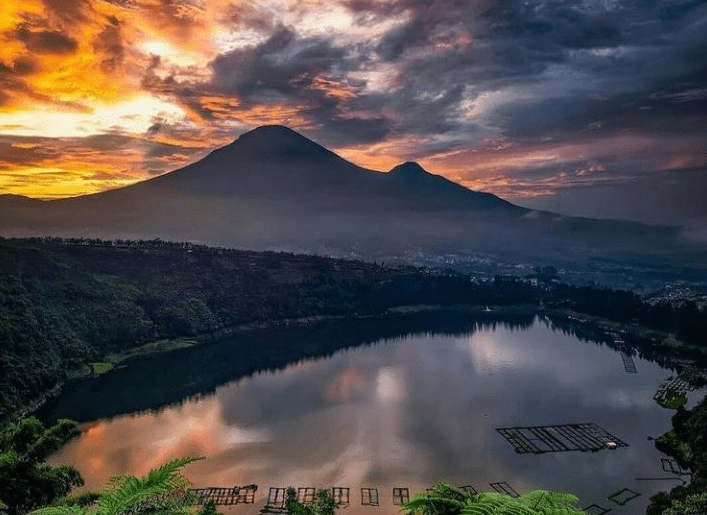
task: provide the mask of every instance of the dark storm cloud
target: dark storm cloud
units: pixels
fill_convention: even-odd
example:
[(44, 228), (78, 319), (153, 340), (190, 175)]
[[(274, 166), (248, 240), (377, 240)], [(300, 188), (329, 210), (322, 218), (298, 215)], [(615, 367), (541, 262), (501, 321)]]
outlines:
[(212, 83), (216, 88), (234, 93), (243, 100), (255, 102), (286, 98), (296, 98), (301, 91), (309, 86), (316, 75), (326, 72), (345, 57), (345, 50), (334, 46), (328, 41), (317, 38), (308, 38), (300, 39), (292, 29), (280, 25), (268, 39), (259, 45), (236, 50), (219, 56), (212, 62), (213, 76)]
[(161, 131), (163, 127), (162, 123), (158, 121), (154, 123), (148, 128), (147, 133), (148, 136), (153, 136), (157, 134)]
[(151, 55), (149, 63), (147, 69), (146, 69), (142, 79), (142, 86), (147, 89), (150, 90), (158, 86), (162, 82), (156, 74), (156, 71), (159, 67), (161, 63), (161, 58), (157, 55)]
[(381, 116), (359, 116), (348, 113), (347, 108), (359, 100), (353, 92), (361, 84), (341, 83), (335, 77), (344, 69), (356, 69), (357, 62), (348, 56), (348, 50), (324, 38), (310, 37), (300, 37), (290, 28), (279, 25), (265, 41), (257, 45), (236, 50), (219, 56), (212, 62), (213, 76), (210, 87), (220, 93), (233, 94), (246, 106), (262, 103), (274, 103), (291, 102), (301, 106), (301, 114), (320, 128), (313, 130), (328, 144), (373, 142), (383, 139), (390, 130), (388, 122)]
[[(347, 4), (364, 21), (368, 15), (378, 18), (389, 16), (408, 16), (407, 22), (392, 29), (382, 37), (374, 49), (380, 59), (397, 65), (397, 88), (389, 94), (382, 93), (375, 98), (369, 98), (370, 107), (391, 110), (401, 119), (397, 128), (400, 133), (446, 135), (450, 145), (468, 144), (478, 131), (477, 121), (460, 119), (457, 112), (462, 102), (486, 91), (494, 90), (515, 80), (526, 83), (540, 75), (549, 63), (562, 61), (562, 53), (556, 49), (520, 45), (511, 38), (490, 39), (492, 28), (480, 2), (436, 2), (409, 0), (387, 3), (366, 2), (358, 0)], [(366, 98), (359, 103), (366, 105)]]
[(113, 17), (109, 17), (105, 26), (95, 39), (93, 43), (93, 48), (95, 52), (102, 56), (101, 63), (101, 68), (107, 72), (112, 72), (119, 68), (123, 62), (125, 55), (125, 49), (121, 33), (121, 22), (117, 19)]
[(30, 166), (40, 164), (47, 159), (55, 158), (60, 155), (59, 149), (50, 140), (43, 138), (24, 138), (5, 136), (0, 137), (0, 169), (10, 170), (19, 166)]
[[(234, 25), (271, 34), (264, 42), (219, 55), (211, 63), (213, 74), (210, 83), (187, 83), (145, 75), (153, 91), (170, 92), (186, 110), (205, 122), (224, 118), (231, 107), (222, 101), (218, 111), (202, 99), (207, 95), (236, 96), (242, 109), (258, 105), (299, 105), (299, 113), (315, 127), (309, 131), (327, 145), (344, 145), (383, 141), (390, 133), (444, 136), (450, 149), (472, 144), (490, 128), (510, 137), (539, 137), (576, 133), (599, 121), (605, 131), (643, 126), (644, 130), (688, 132), (703, 122), (695, 109), (679, 108), (679, 121), (670, 116), (672, 104), (695, 102), (705, 78), (695, 75), (707, 68), (707, 50), (699, 29), (694, 26), (704, 9), (698, 2), (667, 3), (659, 2), (531, 2), (512, 0), (499, 3), (415, 0), (384, 2), (355, 0), (345, 3), (361, 26), (396, 17), (406, 20), (370, 43), (347, 47), (327, 37), (301, 37), (295, 28), (275, 24), (272, 14), (247, 5), (232, 7), (226, 15)], [(463, 103), (511, 87), (536, 88), (533, 94), (499, 103), (481, 119), (461, 115)], [(365, 78), (356, 84), (346, 77), (349, 72), (365, 72), (381, 63), (389, 63), (391, 89), (367, 91)], [(316, 81), (321, 78), (334, 78), (354, 92), (350, 97), (337, 96)], [(446, 150), (434, 137), (426, 150)], [(692, 79), (676, 83), (674, 78), (692, 74)]]
[(0, 60), (0, 105), (12, 105), (14, 101), (10, 93), (18, 93), (43, 101), (49, 98), (37, 94), (30, 85), (28, 81), (32, 75), (40, 70), (40, 64), (35, 58), (27, 56), (21, 56), (8, 63)]
[(90, 11), (92, 10), (90, 0), (41, 0), (46, 12), (50, 17), (63, 25), (71, 26), (88, 21)]
[(562, 49), (564, 69), (587, 73), (587, 80), (595, 82), (594, 86), (587, 84), (584, 91), (580, 88), (571, 88), (559, 98), (539, 98), (534, 107), (520, 106), (517, 113), (506, 108), (505, 116), (512, 126), (531, 119), (541, 126), (550, 126), (564, 118), (565, 122), (582, 125), (601, 119), (617, 126), (623, 118), (628, 126), (635, 117), (634, 126), (647, 126), (641, 121), (652, 117), (654, 126), (657, 112), (664, 114), (663, 122), (671, 123), (689, 110), (673, 111), (648, 100), (651, 94), (666, 87), (679, 91), (693, 88), (706, 80), (698, 72), (707, 68), (707, 47), (704, 37), (704, 28), (694, 28), (694, 21), (707, 15), (703, 4), (701, 8), (694, 2), (686, 2), (680, 5), (653, 2), (617, 3), (614, 13), (597, 14), (572, 11), (558, 3), (552, 3), (540, 9), (513, 9), (506, 5), (502, 11), (489, 14), (495, 35), (515, 39), (523, 47), (545, 50)]
[(614, 47), (626, 40), (623, 23), (623, 14), (617, 10), (603, 8), (600, 2), (585, 3), (560, 1), (542, 2), (528, 2), (524, 0), (517, 0), (498, 4), (483, 13), (482, 18), (488, 25), (494, 37), (524, 40), (525, 45), (540, 49), (551, 49), (555, 46), (566, 48), (589, 48)]
[(151, 159), (163, 158), (175, 156), (183, 156), (187, 153), (192, 152), (196, 149), (177, 145), (162, 143), (151, 141), (146, 146), (145, 157)]
[[(707, 230), (707, 197), (704, 193), (707, 189), (707, 168), (689, 168), (669, 170), (648, 174), (635, 174), (630, 177), (619, 177), (619, 180), (604, 183), (588, 184), (578, 187), (559, 188), (555, 195), (519, 201), (518, 203), (527, 207), (557, 211), (572, 215), (578, 215), (602, 218), (629, 219), (658, 224), (679, 224), (689, 228)], [(706, 232), (700, 237), (704, 240)]]
[(426, 38), (428, 29), (422, 20), (415, 19), (409, 23), (394, 29), (386, 34), (376, 48), (377, 52), (384, 61), (393, 61), (399, 59), (405, 51), (426, 42)]
[(35, 31), (22, 27), (17, 30), (16, 36), (25, 46), (30, 52), (44, 54), (68, 54), (76, 52), (78, 48), (78, 41), (60, 32), (52, 31)]
[[(420, 97), (439, 98), (446, 94), (449, 102), (438, 116), (405, 116), (405, 131), (439, 130), (453, 125), (448, 113), (461, 98), (454, 98), (452, 84), (465, 85), (476, 93), (495, 91), (508, 86), (538, 84), (536, 96), (500, 105), (492, 123), (512, 137), (580, 129), (597, 120), (604, 120), (605, 126), (619, 126), (623, 116), (625, 126), (636, 126), (648, 121), (647, 130), (691, 130), (704, 119), (698, 115), (701, 105), (683, 108), (671, 116), (671, 106), (659, 105), (648, 96), (670, 85), (673, 98), (688, 102), (697, 100), (695, 90), (707, 83), (698, 73), (707, 68), (707, 40), (704, 36), (705, 4), (697, 1), (677, 2), (588, 1), (582, 2), (513, 0), (495, 3), (403, 0), (382, 3), (363, 0), (352, 0), (346, 4), (361, 19), (408, 15), (408, 21), (385, 34), (375, 49), (381, 60), (398, 63), (402, 86), (387, 102), (391, 105), (407, 105), (414, 98), (421, 111)], [(447, 47), (435, 52), (436, 38), (452, 29), (459, 33), (468, 32), (474, 42), (465, 47)], [(551, 65), (564, 74), (587, 74), (587, 84), (573, 84), (565, 78), (547, 76)], [(558, 87), (543, 90), (542, 83), (550, 81)], [(675, 78), (691, 75), (692, 79), (679, 81)]]
[(162, 58), (157, 55), (152, 55), (141, 80), (141, 86), (146, 90), (159, 95), (169, 97), (187, 112), (192, 120), (196, 120), (202, 125), (212, 122), (218, 118), (217, 114), (211, 109), (203, 105), (204, 98), (214, 94), (213, 87), (209, 84), (191, 80), (178, 81), (172, 73), (163, 79), (157, 73), (162, 65)]
[(672, 134), (681, 135), (707, 134), (707, 120), (703, 113), (707, 112), (707, 94), (701, 89), (688, 89), (673, 93), (663, 93), (656, 97), (652, 94), (618, 94), (608, 99), (596, 99), (568, 97), (545, 99), (530, 103), (519, 102), (507, 104), (496, 111), (497, 119), (505, 119), (505, 135), (512, 138), (577, 136), (591, 134), (604, 135), (629, 130), (645, 134), (658, 135)]
[(68, 140), (67, 145), (74, 146), (76, 151), (80, 151), (83, 149), (89, 149), (92, 151), (102, 151), (119, 150), (127, 148), (135, 142), (136, 138), (124, 135), (116, 134), (98, 134), (81, 138), (75, 138)]
[(38, 63), (34, 60), (28, 57), (18, 57), (8, 64), (0, 60), (0, 78), (13, 76), (17, 77), (30, 75), (38, 70)]
[(370, 119), (334, 117), (326, 121), (326, 124), (323, 129), (311, 131), (316, 140), (325, 141), (327, 145), (345, 145), (365, 143), (371, 143), (383, 140), (390, 131), (390, 122), (383, 118)]
[(252, 3), (245, 2), (237, 4), (230, 5), (227, 10), (226, 19), (238, 28), (245, 28), (257, 30), (263, 32), (271, 32), (275, 27), (276, 23), (272, 14), (263, 11), (256, 8)]

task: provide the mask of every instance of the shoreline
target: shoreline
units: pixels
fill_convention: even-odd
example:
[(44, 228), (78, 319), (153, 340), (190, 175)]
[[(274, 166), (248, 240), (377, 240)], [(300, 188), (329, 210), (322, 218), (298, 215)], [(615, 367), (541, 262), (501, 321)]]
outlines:
[[(536, 304), (520, 304), (485, 306), (474, 304), (423, 304), (395, 306), (382, 313), (355, 313), (347, 315), (318, 315), (292, 319), (278, 319), (242, 324), (213, 332), (175, 338), (158, 340), (136, 347), (125, 353), (108, 355), (106, 361), (92, 362), (93, 368), (85, 365), (83, 370), (69, 375), (50, 389), (32, 400), (7, 419), (8, 422), (31, 416), (51, 400), (61, 395), (65, 386), (73, 382), (96, 378), (108, 372), (127, 367), (132, 359), (158, 355), (198, 345), (207, 345), (237, 335), (250, 334), (273, 329), (290, 329), (310, 327), (323, 323), (348, 320), (385, 319), (410, 316), (423, 313), (442, 312), (458, 312), (472, 314), (533, 314), (540, 317), (545, 317), (551, 322), (561, 321), (586, 327), (603, 334), (608, 339), (603, 342), (609, 344), (609, 331), (618, 331), (624, 335), (630, 335), (632, 340), (639, 340), (640, 344), (631, 343), (623, 345), (634, 350), (643, 348), (662, 355), (671, 361), (679, 361), (671, 367), (690, 362), (696, 362), (695, 355), (707, 362), (707, 354), (704, 348), (677, 340), (674, 335), (642, 326), (617, 322), (609, 319), (561, 308), (541, 307)], [(678, 356), (686, 353), (694, 356)]]

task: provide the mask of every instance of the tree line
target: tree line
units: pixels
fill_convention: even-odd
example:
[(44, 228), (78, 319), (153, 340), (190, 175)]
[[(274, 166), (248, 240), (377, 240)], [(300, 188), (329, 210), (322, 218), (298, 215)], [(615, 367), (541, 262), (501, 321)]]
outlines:
[(706, 345), (707, 313), (693, 302), (651, 304), (630, 292), (561, 284), (549, 273), (534, 281), (500, 275), (489, 281), (458, 273), (405, 266), (387, 267), (373, 263), (284, 253), (215, 249), (197, 245), (152, 241), (117, 245), (95, 240), (64, 240), (56, 238), (0, 239), (0, 421), (90, 363), (103, 360), (107, 355), (165, 338), (217, 334), (237, 326), (318, 316), (383, 315), (393, 307), (411, 305), (498, 305), (531, 304), (570, 309), (623, 322), (635, 322), (676, 334), (680, 339), (700, 345)]

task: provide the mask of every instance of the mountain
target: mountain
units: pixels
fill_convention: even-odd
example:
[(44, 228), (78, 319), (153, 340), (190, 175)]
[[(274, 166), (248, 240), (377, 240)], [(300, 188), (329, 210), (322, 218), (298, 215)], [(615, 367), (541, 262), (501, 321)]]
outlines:
[(576, 257), (601, 254), (614, 258), (626, 252), (636, 255), (660, 254), (680, 246), (677, 229), (651, 227), (635, 223), (574, 218), (520, 208), (494, 195), (474, 191), (426, 171), (416, 163), (406, 162), (385, 173), (361, 168), (290, 129), (280, 126), (264, 126), (243, 134), (232, 143), (183, 168), (130, 186), (96, 194), (51, 201), (39, 201), (11, 195), (0, 196), (0, 234), (7, 236), (47, 235), (131, 239), (166, 239), (254, 249), (275, 249), (373, 257), (420, 252), (433, 253), (466, 252), (491, 253), (539, 259), (554, 256), (572, 260)]
[(323, 207), (328, 205), (340, 211), (360, 208), (389, 211), (391, 204), (420, 210), (461, 209), (504, 209), (515, 212), (527, 212), (491, 194), (474, 192), (442, 177), (430, 174), (415, 163), (405, 163), (386, 173), (369, 170), (357, 166), (288, 128), (280, 126), (264, 126), (244, 134), (232, 143), (214, 151), (201, 160), (186, 167), (142, 183), (115, 191), (115, 195), (123, 196), (142, 195), (177, 195), (257, 199), (262, 203), (273, 201), (296, 202)]

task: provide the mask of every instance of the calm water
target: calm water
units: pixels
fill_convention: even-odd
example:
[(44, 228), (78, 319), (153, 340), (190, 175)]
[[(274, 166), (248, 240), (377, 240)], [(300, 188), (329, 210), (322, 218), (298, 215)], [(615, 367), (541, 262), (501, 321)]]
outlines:
[[(183, 469), (195, 486), (225, 486), (254, 483), (259, 485), (255, 506), (239, 506), (222, 510), (231, 513), (256, 514), (271, 486), (350, 486), (352, 503), (348, 513), (397, 513), (390, 491), (397, 485), (420, 491), (439, 479), (488, 491), (490, 482), (506, 481), (520, 493), (538, 488), (571, 491), (579, 496), (581, 508), (593, 503), (612, 509), (612, 514), (642, 514), (651, 494), (676, 485), (676, 481), (636, 481), (636, 477), (667, 477), (661, 468), (661, 457), (647, 437), (660, 435), (669, 428), (672, 411), (661, 408), (652, 398), (659, 384), (672, 373), (653, 363), (634, 357), (637, 374), (626, 374), (620, 355), (612, 349), (552, 329), (545, 321), (531, 319), (521, 328), (501, 324), (455, 334), (420, 333), (380, 340), (371, 345), (337, 351), (332, 355), (291, 364), (279, 370), (261, 372), (218, 386), (210, 393), (162, 408), (84, 422), (85, 432), (51, 459), (54, 464), (75, 464), (91, 489), (99, 489), (112, 474), (141, 474), (173, 457), (196, 455), (207, 458)], [(561, 424), (593, 421), (630, 445), (626, 448), (589, 453), (519, 454), (494, 430), (499, 427)], [(103, 399), (84, 393), (87, 404), (119, 403), (124, 389), (151, 383), (150, 363), (154, 361), (154, 381), (170, 372), (162, 357), (143, 361), (132, 379), (125, 369)], [(359, 487), (378, 487), (381, 507), (360, 507)], [(606, 498), (624, 487), (642, 494), (622, 508)], [(196, 353), (222, 352), (205, 346), (183, 357), (193, 368), (201, 365)], [(77, 415), (59, 404), (52, 415)], [(174, 378), (174, 389), (183, 386)]]

